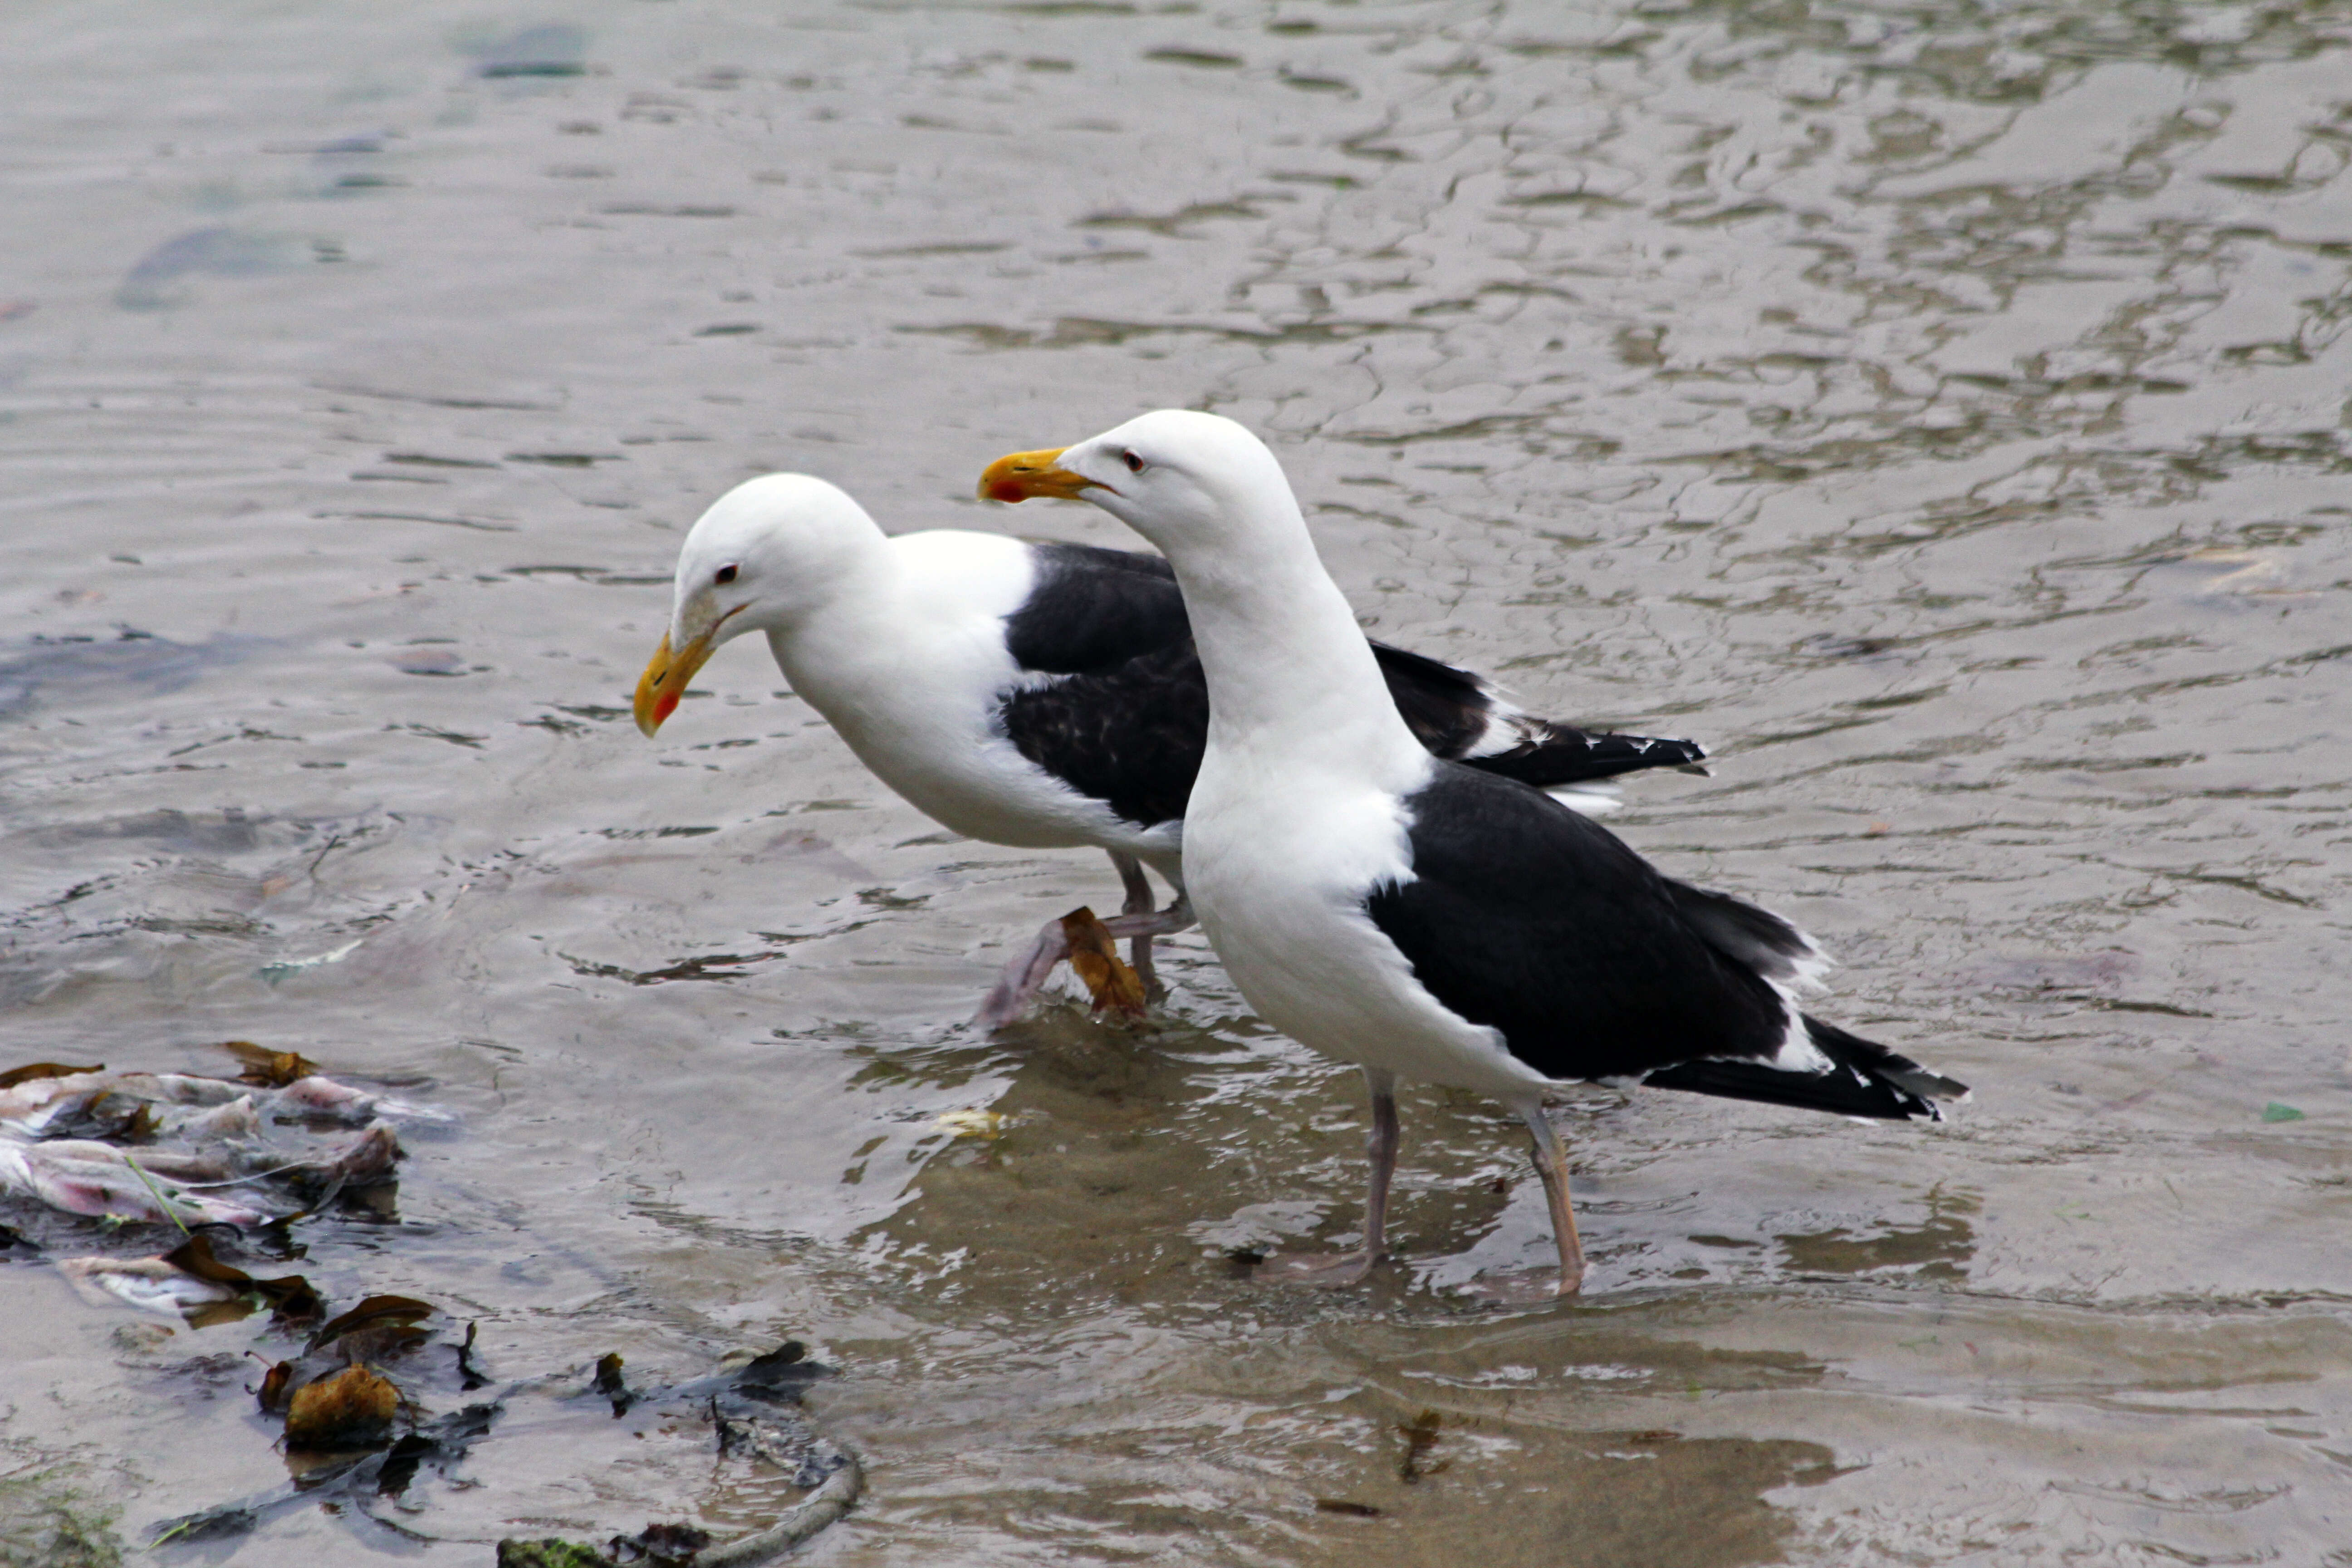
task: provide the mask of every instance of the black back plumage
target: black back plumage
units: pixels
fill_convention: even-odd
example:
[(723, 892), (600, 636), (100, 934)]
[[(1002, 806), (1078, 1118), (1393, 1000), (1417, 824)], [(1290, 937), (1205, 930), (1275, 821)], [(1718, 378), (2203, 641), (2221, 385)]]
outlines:
[[(1145, 826), (1181, 816), (1206, 744), (1207, 691), (1173, 571), (1160, 555), (1072, 544), (1033, 545), (1035, 573), (1029, 598), (1004, 624), (1008, 648), (1023, 669), (1056, 678), (1010, 693), (1000, 712), (1003, 731), (1024, 757), (1091, 797), (1104, 800), (1121, 819)], [(1695, 764), (1705, 753), (1693, 742), (1592, 732), (1525, 718), (1516, 722), (1528, 737), (1509, 750), (1467, 761), (1475, 767), (1545, 787), (1595, 781), (1645, 768)], [(1376, 642), (1371, 645), (1400, 712), (1418, 739), (1436, 755), (1454, 759), (1487, 738), (1496, 703), (1478, 677), (1433, 659)]]
[(1007, 647), (1024, 669), (1055, 674), (1099, 675), (1113, 673), (1127, 661), (1191, 641), (1189, 619), (1171, 566), (1164, 558), (1149, 553), (1074, 544), (1056, 543), (1031, 546), (1034, 573), (1029, 596), (1022, 607), (1004, 620)]
[(1788, 1029), (1786, 1003), (1768, 979), (1788, 976), (1811, 948), (1786, 921), (1738, 900), (1669, 880), (1605, 829), (1517, 781), (1442, 763), (1431, 784), (1409, 800), (1413, 881), (1373, 889), (1366, 910), (1439, 1003), (1472, 1022), (1498, 1029), (1513, 1055), (1547, 1077), (1568, 1079), (1638, 1078), (1654, 1085), (1874, 1117), (1935, 1116), (1929, 1096), (1965, 1090), (1883, 1047), (1808, 1017), (1808, 1034), (1838, 1068), (1823, 1074), (1772, 1068)]
[(1024, 757), (1086, 795), (1104, 801), (1120, 819), (1145, 826), (1182, 816), (1205, 751), (1209, 710), (1206, 682), (1189, 631), (1172, 644), (1130, 658), (1108, 672), (1079, 675), (1013, 693), (1001, 712), (1006, 733)]

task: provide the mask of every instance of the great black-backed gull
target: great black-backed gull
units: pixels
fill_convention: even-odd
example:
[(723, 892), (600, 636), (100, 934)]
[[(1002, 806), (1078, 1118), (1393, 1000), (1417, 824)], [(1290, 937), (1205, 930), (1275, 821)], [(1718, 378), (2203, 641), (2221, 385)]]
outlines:
[[(1191, 925), (1181, 861), (1181, 821), (1208, 729), (1208, 701), (1181, 596), (1166, 561), (1155, 555), (952, 530), (886, 536), (863, 508), (835, 486), (809, 476), (777, 473), (739, 485), (698, 519), (679, 551), (670, 627), (635, 690), (636, 723), (650, 737), (677, 707), (688, 681), (724, 641), (759, 630), (793, 690), (825, 718), (874, 774), (950, 831), (992, 843), (1032, 847), (1097, 846), (1109, 852), (1128, 894), (1111, 933), (1132, 938), (1138, 970), (1151, 986), (1150, 938)], [(1583, 731), (1528, 715), (1475, 675), (1401, 649), (1368, 643), (1368, 656), (1416, 745), (1543, 787), (1575, 785), (1657, 765), (1696, 767), (1704, 752), (1690, 742)], [(991, 1026), (1018, 1015), (1066, 951), (1057, 921), (1009, 965), (979, 1016)], [(1169, 881), (1176, 899), (1155, 913), (1145, 865)]]
[(1208, 737), (1184, 824), (1186, 886), (1200, 921), (1233, 981), (1263, 1020), (1311, 1047), (1362, 1068), (1371, 1094), (1370, 1173), (1363, 1247), (1339, 1258), (1275, 1259), (1276, 1274), (1310, 1282), (1352, 1283), (1383, 1255), (1385, 1205), (1398, 1142), (1393, 1086), (1400, 1075), (1490, 1093), (1518, 1111), (1531, 1132), (1557, 1237), (1561, 1295), (1579, 1289), (1583, 1272), (1562, 1145), (1541, 1108), (1546, 1090), (1568, 1080), (1632, 1081), (1871, 1118), (1937, 1118), (1936, 1100), (1968, 1091), (1892, 1051), (1801, 1013), (1794, 995), (1826, 963), (1810, 938), (1763, 909), (1667, 879), (1611, 833), (1520, 782), (1433, 757), (1398, 717), (1346, 599), (1323, 567), (1279, 464), (1255, 435), (1216, 415), (1162, 410), (1064, 450), (1012, 454), (985, 471), (980, 493), (1003, 501), (1039, 496), (1086, 499), (1124, 521), (1163, 552), (1182, 591), (1210, 696)]

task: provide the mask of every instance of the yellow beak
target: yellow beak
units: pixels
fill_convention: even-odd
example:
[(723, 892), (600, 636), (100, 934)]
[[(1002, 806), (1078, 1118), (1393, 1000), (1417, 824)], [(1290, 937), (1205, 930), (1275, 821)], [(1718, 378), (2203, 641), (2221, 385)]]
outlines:
[(706, 663), (714, 648), (713, 636), (708, 632), (674, 654), (667, 633), (642, 676), (635, 694), (634, 717), (643, 735), (652, 738), (678, 705), (691, 678)]
[(981, 479), (977, 492), (982, 499), (1014, 503), (1034, 497), (1077, 500), (1087, 488), (1109, 488), (1058, 466), (1056, 461), (1066, 448), (1012, 453), (989, 465)]

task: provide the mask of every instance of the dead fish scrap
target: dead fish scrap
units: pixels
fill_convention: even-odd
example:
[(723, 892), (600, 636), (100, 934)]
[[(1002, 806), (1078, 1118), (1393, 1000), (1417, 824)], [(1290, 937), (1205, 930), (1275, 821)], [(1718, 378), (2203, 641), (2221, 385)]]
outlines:
[[(404, 1295), (374, 1294), (337, 1314), (304, 1275), (260, 1273), (239, 1264), (284, 1247), (283, 1224), (316, 1213), (345, 1190), (388, 1187), (402, 1152), (394, 1121), (448, 1121), (447, 1116), (334, 1080), (305, 1058), (237, 1040), (225, 1045), (243, 1066), (237, 1079), (39, 1062), (0, 1074), (0, 1199), (28, 1199), (50, 1214), (123, 1225), (170, 1224), (181, 1237), (169, 1250), (147, 1256), (94, 1255), (58, 1259), (58, 1270), (87, 1300), (180, 1317), (199, 1328), (267, 1309), (274, 1333), (305, 1334), (299, 1352), (261, 1364), (252, 1394), (277, 1425), (293, 1479), (268, 1491), (160, 1523), (150, 1537), (159, 1551), (245, 1537), (280, 1513), (317, 1505), (414, 1540), (413, 1529), (373, 1511), (379, 1500), (402, 1498), (426, 1470), (446, 1476), (487, 1434), (514, 1395), (555, 1388), (602, 1403), (612, 1419), (708, 1421), (721, 1458), (768, 1467), (810, 1495), (763, 1528), (721, 1543), (693, 1525), (657, 1523), (601, 1549), (564, 1541), (501, 1541), (499, 1562), (521, 1565), (640, 1562), (736, 1568), (769, 1562), (842, 1517), (863, 1491), (863, 1472), (854, 1455), (819, 1435), (798, 1406), (808, 1385), (830, 1373), (797, 1342), (728, 1359), (716, 1373), (667, 1386), (631, 1388), (614, 1353), (588, 1371), (520, 1384), (433, 1416), (425, 1403), (435, 1389), (464, 1398), (489, 1385), (476, 1358), (476, 1324), (459, 1339), (439, 1337), (446, 1319), (432, 1302)], [(41, 1247), (38, 1241), (0, 1226), (0, 1245)], [(359, 1130), (329, 1145), (315, 1142), (321, 1125)]]
[[(24, 1197), (51, 1211), (122, 1223), (167, 1223), (183, 1231), (208, 1224), (249, 1228), (312, 1211), (341, 1192), (389, 1184), (402, 1149), (393, 1121), (447, 1122), (447, 1116), (325, 1078), (309, 1059), (237, 1041), (226, 1045), (246, 1066), (238, 1079), (37, 1062), (0, 1074), (0, 1197)], [(160, 1270), (94, 1266), (68, 1272), (78, 1282), (144, 1306), (159, 1304)], [(273, 1141), (272, 1130), (289, 1126), (308, 1132), (322, 1122), (362, 1127), (356, 1139), (322, 1150)]]

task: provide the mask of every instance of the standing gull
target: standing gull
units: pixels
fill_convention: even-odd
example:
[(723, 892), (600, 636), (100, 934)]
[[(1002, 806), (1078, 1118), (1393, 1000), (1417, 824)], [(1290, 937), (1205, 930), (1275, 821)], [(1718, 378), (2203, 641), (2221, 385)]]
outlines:
[[(1208, 697), (1181, 595), (1167, 562), (1154, 555), (951, 530), (886, 536), (859, 505), (834, 485), (805, 476), (778, 473), (739, 485), (699, 518), (680, 549), (669, 629), (635, 690), (635, 722), (650, 737), (677, 707), (688, 681), (724, 641), (760, 630), (793, 689), (827, 720), (869, 769), (909, 803), (956, 834), (1024, 848), (1094, 845), (1108, 851), (1126, 888), (1125, 912), (1107, 928), (1133, 941), (1136, 969), (1151, 987), (1150, 938), (1192, 924), (1181, 868), (1181, 823), (1210, 724)], [(1570, 786), (1658, 765), (1696, 768), (1703, 751), (1689, 742), (1583, 731), (1525, 714), (1475, 675), (1351, 633), (1412, 744), (1536, 786)], [(1057, 921), (1007, 967), (978, 1018), (992, 1027), (1017, 1016), (1068, 950)], [(1156, 869), (1178, 896), (1156, 913), (1144, 866)]]
[(1487, 1092), (1516, 1110), (1529, 1129), (1556, 1234), (1561, 1295), (1580, 1289), (1583, 1268), (1562, 1145), (1541, 1108), (1545, 1091), (1567, 1080), (1631, 1081), (1864, 1117), (1938, 1119), (1935, 1100), (1965, 1095), (1965, 1087), (1799, 1010), (1793, 995), (1826, 962), (1806, 935), (1763, 909), (1667, 879), (1609, 832), (1520, 782), (1432, 755), (1398, 717), (1346, 600), (1321, 565), (1291, 489), (1272, 453), (1243, 426), (1210, 414), (1161, 410), (1064, 450), (1011, 454), (987, 468), (980, 494), (1008, 502), (1036, 496), (1087, 499), (1128, 523), (1164, 552), (1182, 590), (1210, 697), (1208, 737), (1185, 820), (1186, 889), (1212, 943), (1244, 997), (1265, 1021), (1315, 1049), (1362, 1068), (1371, 1094), (1370, 1174), (1362, 1247), (1342, 1257), (1276, 1258), (1268, 1268), (1302, 1283), (1353, 1283), (1384, 1255), (1385, 1205), (1399, 1142), (1393, 1083), (1400, 1075)]

